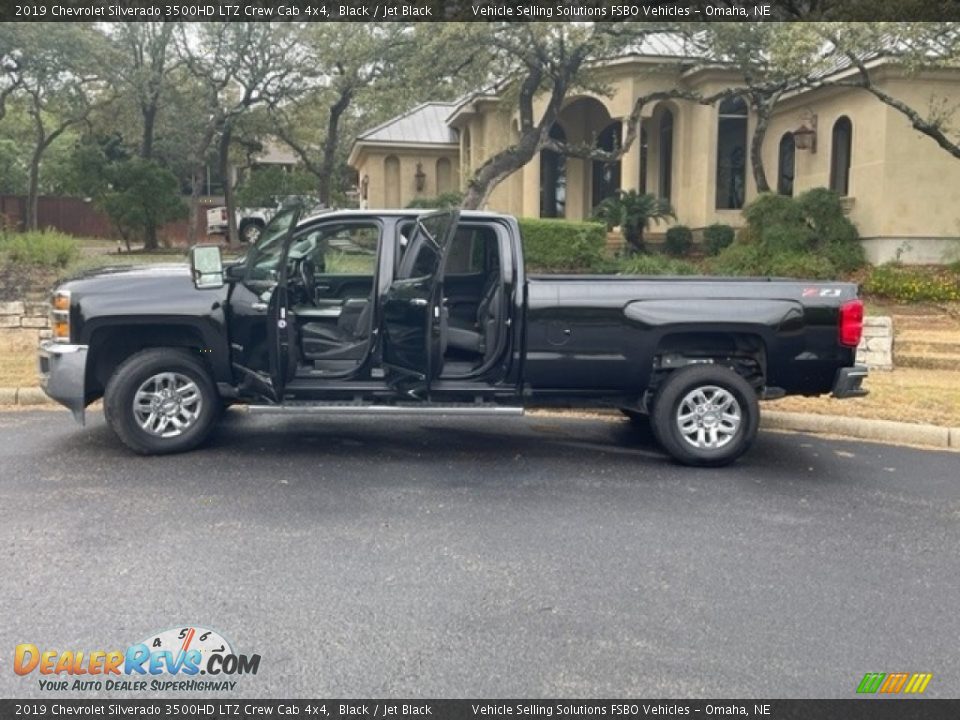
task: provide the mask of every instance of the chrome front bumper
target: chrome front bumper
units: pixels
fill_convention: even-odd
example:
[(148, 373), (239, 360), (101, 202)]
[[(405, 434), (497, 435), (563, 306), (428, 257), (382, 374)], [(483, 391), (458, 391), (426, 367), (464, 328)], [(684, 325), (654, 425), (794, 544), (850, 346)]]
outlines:
[(85, 421), (85, 380), (88, 345), (73, 345), (46, 340), (40, 343), (38, 354), (38, 368), (41, 387), (48, 396), (70, 409), (76, 421), (83, 425)]

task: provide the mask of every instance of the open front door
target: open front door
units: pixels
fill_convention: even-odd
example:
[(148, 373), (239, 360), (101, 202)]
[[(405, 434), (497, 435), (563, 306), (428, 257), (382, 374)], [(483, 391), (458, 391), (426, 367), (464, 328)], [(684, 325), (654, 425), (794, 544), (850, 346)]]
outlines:
[(431, 380), (441, 372), (444, 347), (446, 310), (443, 306), (442, 274), (447, 251), (457, 227), (460, 211), (444, 211), (419, 217), (402, 259), (394, 281), (382, 298), (383, 338), (383, 362), (388, 383), (403, 394), (426, 399)]
[(300, 207), (291, 207), (278, 213), (262, 232), (256, 244), (250, 248), (242, 265), (234, 269), (237, 280), (230, 296), (231, 359), (234, 368), (257, 393), (276, 401), (280, 401), (284, 380), (284, 372), (286, 334), (277, 324), (281, 319), (281, 308), (286, 308), (286, 282), (284, 266), (288, 241), (300, 218)]

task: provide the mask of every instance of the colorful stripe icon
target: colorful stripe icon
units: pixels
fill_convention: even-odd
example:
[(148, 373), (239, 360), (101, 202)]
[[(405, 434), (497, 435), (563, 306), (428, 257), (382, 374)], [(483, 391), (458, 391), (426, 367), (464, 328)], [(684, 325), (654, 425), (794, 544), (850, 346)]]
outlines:
[(922, 694), (933, 677), (933, 673), (914, 673), (898, 672), (896, 673), (866, 673), (855, 691), (862, 694), (873, 694), (877, 693), (886, 694)]

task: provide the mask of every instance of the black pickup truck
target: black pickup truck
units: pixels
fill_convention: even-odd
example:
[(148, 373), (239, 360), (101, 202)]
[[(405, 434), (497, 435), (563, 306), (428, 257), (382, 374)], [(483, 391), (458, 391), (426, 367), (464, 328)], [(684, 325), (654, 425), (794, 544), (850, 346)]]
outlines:
[(862, 328), (863, 307), (854, 284), (777, 279), (674, 278), (615, 276), (539, 276), (526, 274), (518, 225), (510, 216), (476, 212), (334, 211), (302, 219), (296, 207), (278, 213), (241, 261), (223, 264), (217, 246), (193, 247), (189, 264), (107, 269), (66, 282), (52, 296), (53, 339), (42, 343), (38, 360), (43, 387), (82, 423), (86, 406), (102, 396), (107, 423), (127, 446), (143, 455), (186, 451), (205, 441), (226, 404), (245, 403), (251, 412), (280, 413), (517, 415), (527, 407), (617, 408), (637, 421), (649, 421), (657, 441), (676, 461), (710, 467), (730, 463), (749, 448), (758, 431), (758, 401), (792, 394), (858, 397), (866, 369), (853, 363)]

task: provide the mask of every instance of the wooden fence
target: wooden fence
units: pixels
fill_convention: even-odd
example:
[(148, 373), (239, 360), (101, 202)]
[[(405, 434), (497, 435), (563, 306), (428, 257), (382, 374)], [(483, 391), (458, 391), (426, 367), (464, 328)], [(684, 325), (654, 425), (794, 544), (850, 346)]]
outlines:
[[(40, 228), (51, 228), (71, 235), (112, 239), (120, 239), (120, 235), (105, 214), (99, 211), (92, 203), (81, 198), (61, 196), (41, 196), (38, 200), (38, 223)], [(25, 228), (27, 211), (26, 196), (0, 195), (0, 215), (3, 219), (3, 225), (20, 230)], [(161, 243), (175, 245), (186, 243), (188, 224), (186, 220), (168, 223), (157, 230)], [(203, 197), (198, 208), (198, 225), (200, 236), (197, 240), (202, 240), (206, 231), (206, 211), (212, 207), (222, 204), (222, 197)]]

